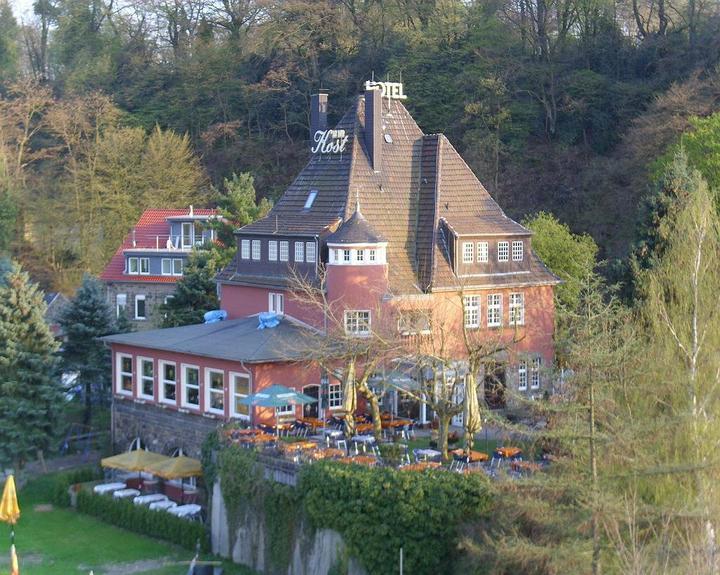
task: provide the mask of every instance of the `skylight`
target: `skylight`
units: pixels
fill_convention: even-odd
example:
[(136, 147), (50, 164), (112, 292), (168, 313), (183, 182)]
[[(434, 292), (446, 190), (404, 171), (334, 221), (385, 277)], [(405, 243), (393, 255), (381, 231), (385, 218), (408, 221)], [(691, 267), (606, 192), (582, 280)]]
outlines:
[(305, 210), (310, 209), (319, 191), (315, 190), (310, 190), (309, 194), (305, 203), (304, 208)]

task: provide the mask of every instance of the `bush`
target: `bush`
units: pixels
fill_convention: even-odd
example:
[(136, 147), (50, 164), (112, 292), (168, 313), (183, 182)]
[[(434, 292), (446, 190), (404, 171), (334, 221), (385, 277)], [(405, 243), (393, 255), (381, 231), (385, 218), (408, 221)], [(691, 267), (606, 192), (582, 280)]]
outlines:
[(53, 477), (49, 495), (52, 503), (59, 507), (69, 507), (71, 503), (69, 492), (69, 488), (73, 485), (97, 480), (102, 478), (102, 472), (99, 468), (93, 467), (87, 467), (57, 474)]
[(84, 490), (78, 493), (77, 507), (78, 511), (98, 518), (103, 521), (116, 526), (145, 535), (162, 539), (189, 549), (194, 550), (199, 540), (202, 552), (208, 552), (210, 548), (209, 536), (206, 528), (202, 523), (185, 520), (161, 511), (150, 510), (146, 507), (134, 505), (130, 499), (116, 500), (108, 496), (95, 494)]

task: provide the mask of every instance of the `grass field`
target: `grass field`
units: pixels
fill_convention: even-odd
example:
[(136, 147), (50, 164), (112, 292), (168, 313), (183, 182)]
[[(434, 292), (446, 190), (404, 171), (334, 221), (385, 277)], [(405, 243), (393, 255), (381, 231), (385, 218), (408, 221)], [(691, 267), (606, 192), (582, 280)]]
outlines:
[[(92, 570), (95, 575), (185, 575), (193, 553), (165, 542), (138, 535), (103, 523), (91, 517), (80, 514), (73, 510), (53, 508), (47, 505), (49, 500), (47, 495), (48, 477), (43, 477), (29, 483), (19, 491), (18, 497), (21, 509), (21, 517), (16, 528), (16, 542), (22, 575), (60, 575), (87, 574)], [(225, 575), (252, 575), (252, 571), (230, 563), (224, 563)], [(7, 572), (9, 561), (8, 554), (3, 550), (0, 555), (0, 572)], [(0, 529), (6, 529), (9, 537), (9, 528), (0, 524)]]

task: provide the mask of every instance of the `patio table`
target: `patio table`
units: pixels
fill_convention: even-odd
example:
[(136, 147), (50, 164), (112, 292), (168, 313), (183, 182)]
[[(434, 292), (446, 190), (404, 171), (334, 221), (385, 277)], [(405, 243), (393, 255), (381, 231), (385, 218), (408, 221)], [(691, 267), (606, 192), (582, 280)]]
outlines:
[[(475, 451), (471, 451), (469, 458), (470, 463), (485, 462), (490, 459), (487, 453)], [(466, 451), (463, 449), (456, 449), (451, 452), (455, 458), (463, 459), (466, 455)]]
[(494, 452), (502, 457), (506, 458), (510, 458), (519, 456), (522, 452), (521, 448), (515, 447), (498, 447)]
[(311, 441), (299, 441), (301, 442), (287, 443), (282, 443), (281, 450), (286, 453), (293, 453), (301, 451), (313, 450), (319, 446), (316, 443)]
[(127, 487), (126, 483), (122, 482), (115, 482), (113, 483), (108, 483), (96, 485), (93, 489), (94, 493), (99, 494), (106, 494), (123, 489)]
[(422, 462), (418, 462), (398, 468), (405, 471), (423, 471), (429, 469), (437, 469), (441, 467), (440, 462), (426, 461)]
[(342, 430), (330, 429), (323, 429), (323, 434), (333, 439), (340, 438), (345, 434)]
[(140, 491), (136, 489), (122, 489), (113, 492), (113, 498), (120, 499), (129, 498), (133, 498), (140, 495)]
[(306, 417), (308, 418), (302, 418), (298, 421), (315, 429), (322, 428), (326, 425), (325, 421), (317, 418)]
[(315, 460), (338, 458), (346, 456), (346, 452), (342, 449), (330, 448), (318, 449), (320, 450), (313, 451), (307, 454), (309, 457)]
[(438, 459), (442, 456), (442, 452), (432, 449), (415, 449), (414, 452), (416, 459), (422, 459), (423, 461), (434, 460)]
[(363, 434), (372, 431), (374, 427), (372, 423), (361, 423), (357, 425), (356, 426), (356, 431), (359, 433)]
[(162, 501), (157, 501), (150, 504), (149, 509), (152, 510), (162, 510), (167, 511), (168, 509), (176, 507), (177, 503), (168, 499)]
[(378, 463), (376, 458), (371, 456), (363, 455), (358, 455), (351, 457), (343, 457), (338, 460), (343, 463), (351, 463), (370, 466), (374, 466)]
[(168, 508), (166, 511), (171, 514), (183, 518), (189, 518), (199, 514), (201, 510), (201, 506), (196, 504), (187, 504)]
[(389, 428), (395, 428), (407, 426), (412, 424), (412, 420), (402, 419), (396, 419), (391, 421), (389, 420), (384, 420), (381, 422), (382, 428), (386, 429)]
[(133, 500), (134, 505), (149, 505), (154, 502), (164, 501), (168, 500), (167, 495), (157, 494), (150, 494), (144, 495), (136, 496)]

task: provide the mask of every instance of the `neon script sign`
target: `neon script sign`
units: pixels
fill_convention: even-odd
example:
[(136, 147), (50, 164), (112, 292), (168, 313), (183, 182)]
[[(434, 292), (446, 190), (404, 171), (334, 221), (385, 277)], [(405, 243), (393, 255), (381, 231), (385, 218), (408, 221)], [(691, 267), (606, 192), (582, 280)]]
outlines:
[(344, 152), (347, 143), (350, 137), (346, 135), (345, 130), (328, 130), (320, 131), (315, 131), (314, 138), (315, 145), (311, 148), (311, 153), (332, 154), (336, 154)]

